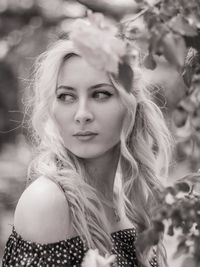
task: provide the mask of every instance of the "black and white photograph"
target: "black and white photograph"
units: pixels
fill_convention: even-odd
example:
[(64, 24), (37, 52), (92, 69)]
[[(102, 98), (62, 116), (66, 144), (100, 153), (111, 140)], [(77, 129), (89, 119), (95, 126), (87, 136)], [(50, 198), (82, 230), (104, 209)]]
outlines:
[(0, 0), (0, 266), (5, 267), (185, 267), (200, 267), (200, 0)]

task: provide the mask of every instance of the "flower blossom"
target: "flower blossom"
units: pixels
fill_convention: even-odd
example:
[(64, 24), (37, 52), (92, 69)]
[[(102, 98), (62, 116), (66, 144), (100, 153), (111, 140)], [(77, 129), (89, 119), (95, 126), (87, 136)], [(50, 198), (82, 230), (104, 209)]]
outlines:
[(165, 196), (165, 202), (170, 205), (172, 205), (175, 201), (175, 199), (173, 195), (169, 193)]
[(90, 249), (85, 256), (82, 263), (81, 267), (108, 267), (112, 266), (111, 264), (115, 263), (116, 255), (113, 255), (106, 257), (105, 258), (100, 255), (97, 249), (94, 250)]
[(116, 74), (118, 73), (118, 65), (121, 61), (126, 52), (126, 46), (124, 42), (116, 37), (117, 29), (115, 26), (106, 22), (103, 15), (100, 13), (96, 13), (88, 12), (88, 20), (78, 19), (72, 26), (72, 31), (70, 35), (75, 47), (82, 57), (89, 63), (97, 69), (102, 70)]

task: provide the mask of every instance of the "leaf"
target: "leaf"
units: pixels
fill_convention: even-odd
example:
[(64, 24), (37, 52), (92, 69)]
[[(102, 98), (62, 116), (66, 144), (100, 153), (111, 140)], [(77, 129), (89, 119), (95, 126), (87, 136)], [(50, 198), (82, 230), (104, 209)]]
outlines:
[(151, 245), (152, 245), (154, 246), (158, 244), (160, 235), (159, 236), (159, 232), (153, 229), (154, 230), (149, 231), (149, 235), (148, 236), (150, 241), (151, 239)]
[(192, 12), (188, 14), (187, 13), (187, 17), (191, 24), (195, 25), (196, 26), (198, 27), (196, 28), (200, 28), (200, 18), (198, 9), (200, 8), (197, 8), (196, 12)]
[(188, 182), (192, 184), (199, 184), (200, 182), (200, 172), (194, 172), (196, 173), (191, 173), (178, 180), (179, 181), (183, 181), (181, 182), (185, 181)]
[(173, 111), (172, 116), (174, 122), (177, 127), (183, 127), (185, 125), (187, 118), (188, 114), (187, 111), (186, 111), (182, 108), (178, 107), (180, 108), (177, 108)]
[[(186, 127), (183, 127), (179, 129), (183, 130), (182, 131), (181, 136), (186, 138), (189, 138), (185, 141), (180, 143), (177, 147), (179, 155), (184, 158), (185, 157), (187, 157), (191, 156), (193, 149), (194, 146), (193, 139), (191, 139), (191, 136), (187, 136), (192, 134), (185, 133), (185, 129), (184, 128)], [(191, 125), (190, 128), (191, 130)]]
[(171, 215), (172, 223), (174, 227), (178, 227), (181, 226), (182, 222), (182, 218), (180, 209), (176, 208), (173, 210), (172, 209)]
[(186, 46), (185, 42), (181, 36), (174, 34), (171, 32), (170, 32), (164, 36), (161, 41), (161, 45), (163, 49), (163, 54), (167, 60), (179, 70), (184, 66), (184, 62), (186, 53)]
[(194, 69), (193, 71), (192, 67), (188, 66), (186, 66), (182, 74), (184, 83), (185, 83), (188, 88), (191, 86), (192, 77), (194, 73)]
[(153, 221), (153, 226), (156, 232), (163, 232), (164, 230), (164, 224), (160, 221)]
[(187, 240), (187, 237), (184, 235), (181, 235), (177, 236), (177, 239), (179, 242), (183, 242)]
[(176, 191), (174, 187), (170, 186), (168, 186), (168, 188), (167, 186), (165, 190), (167, 195), (167, 193), (169, 193), (173, 196), (177, 195), (176, 194)]
[(125, 16), (126, 15), (131, 14), (135, 14), (140, 8), (141, 2), (139, 6), (139, 4), (130, 0), (125, 0), (127, 1), (122, 0), (114, 1), (111, 2), (110, 0), (95, 0), (97, 1), (91, 0), (78, 0), (81, 4), (86, 6), (88, 8), (96, 12), (100, 12), (102, 13), (110, 16), (117, 20), (119, 20)]
[(148, 247), (152, 246), (157, 245), (160, 239), (160, 235), (159, 232), (155, 231), (155, 229), (151, 228), (152, 229), (148, 229), (139, 234), (137, 239), (136, 242), (136, 246), (141, 252), (145, 250)]
[(146, 2), (149, 6), (153, 6), (157, 4), (158, 1), (156, 0), (146, 0)]
[(191, 25), (187, 22), (187, 21), (182, 15), (178, 14), (177, 16), (172, 18), (172, 19), (169, 23), (170, 26), (172, 30), (182, 35), (189, 36), (196, 36), (198, 33), (196, 29)]
[(153, 57), (152, 53), (150, 53), (145, 57), (144, 62), (144, 66), (148, 69), (154, 70), (155, 69), (157, 65), (156, 62)]
[(192, 113), (194, 112), (196, 108), (196, 104), (195, 103), (191, 98), (189, 95), (188, 97), (186, 97), (181, 101), (179, 105), (180, 105), (181, 109), (182, 108), (190, 114), (194, 114)]
[(178, 258), (184, 254), (187, 254), (189, 250), (188, 246), (186, 245), (185, 241), (183, 241), (179, 243), (177, 249), (178, 250), (174, 253), (173, 258), (173, 259), (177, 259)]
[[(186, 151), (188, 148), (188, 152), (192, 150), (193, 142), (193, 138), (191, 138), (194, 132), (193, 128), (191, 127), (190, 118), (189, 116), (188, 116), (186, 121), (183, 127), (176, 128), (176, 135), (178, 138), (182, 138), (182, 142), (180, 142), (185, 144), (182, 144), (187, 146)], [(179, 144), (179, 142), (177, 145), (178, 148)], [(189, 144), (186, 144), (187, 143)]]
[(177, 14), (177, 10), (176, 6), (168, 3), (168, 1), (161, 1), (161, 7), (160, 12), (161, 18), (165, 19), (166, 20), (167, 18), (171, 18), (171, 17), (176, 15)]
[(191, 119), (191, 123), (192, 125), (197, 131), (200, 130), (200, 117), (198, 116), (193, 116)]
[(174, 234), (174, 226), (171, 224), (168, 229), (167, 233), (169, 236), (173, 236)]
[(130, 92), (132, 88), (133, 74), (132, 68), (130, 66), (127, 62), (126, 60), (127, 60), (125, 56), (124, 59), (122, 63), (119, 63), (118, 78), (123, 87), (125, 88), (127, 92)]
[(178, 182), (180, 183), (176, 183), (175, 186), (178, 191), (181, 191), (187, 193), (190, 191), (190, 187), (188, 183), (184, 182)]
[(145, 250), (147, 247), (152, 245), (152, 240), (150, 239), (148, 234), (150, 230), (148, 230), (150, 229), (146, 230), (139, 234), (137, 239), (136, 242), (136, 246), (141, 252)]

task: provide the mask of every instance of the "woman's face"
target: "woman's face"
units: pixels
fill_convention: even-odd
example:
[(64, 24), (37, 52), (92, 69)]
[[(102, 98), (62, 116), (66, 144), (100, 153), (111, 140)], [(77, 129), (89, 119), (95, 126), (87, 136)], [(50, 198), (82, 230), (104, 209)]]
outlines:
[(72, 56), (63, 63), (59, 72), (56, 91), (56, 100), (53, 106), (53, 113), (55, 118), (62, 138), (67, 149), (80, 158), (90, 159), (98, 157), (112, 149), (120, 140), (120, 135), (126, 110), (121, 101), (117, 91), (111, 84), (105, 72), (96, 69), (91, 66), (82, 58), (78, 56)]

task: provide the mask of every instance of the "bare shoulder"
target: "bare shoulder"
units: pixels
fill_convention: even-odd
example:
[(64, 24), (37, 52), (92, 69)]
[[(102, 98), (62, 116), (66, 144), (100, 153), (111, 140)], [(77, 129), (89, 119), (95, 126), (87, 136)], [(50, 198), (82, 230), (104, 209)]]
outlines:
[(15, 211), (14, 220), (14, 225), (17, 232), (21, 235), (23, 239), (34, 242), (41, 243), (51, 243), (63, 240), (69, 237), (71, 233), (71, 222), (68, 204), (64, 194), (56, 183), (45, 177), (41, 177), (36, 180), (24, 191), (19, 200)]

